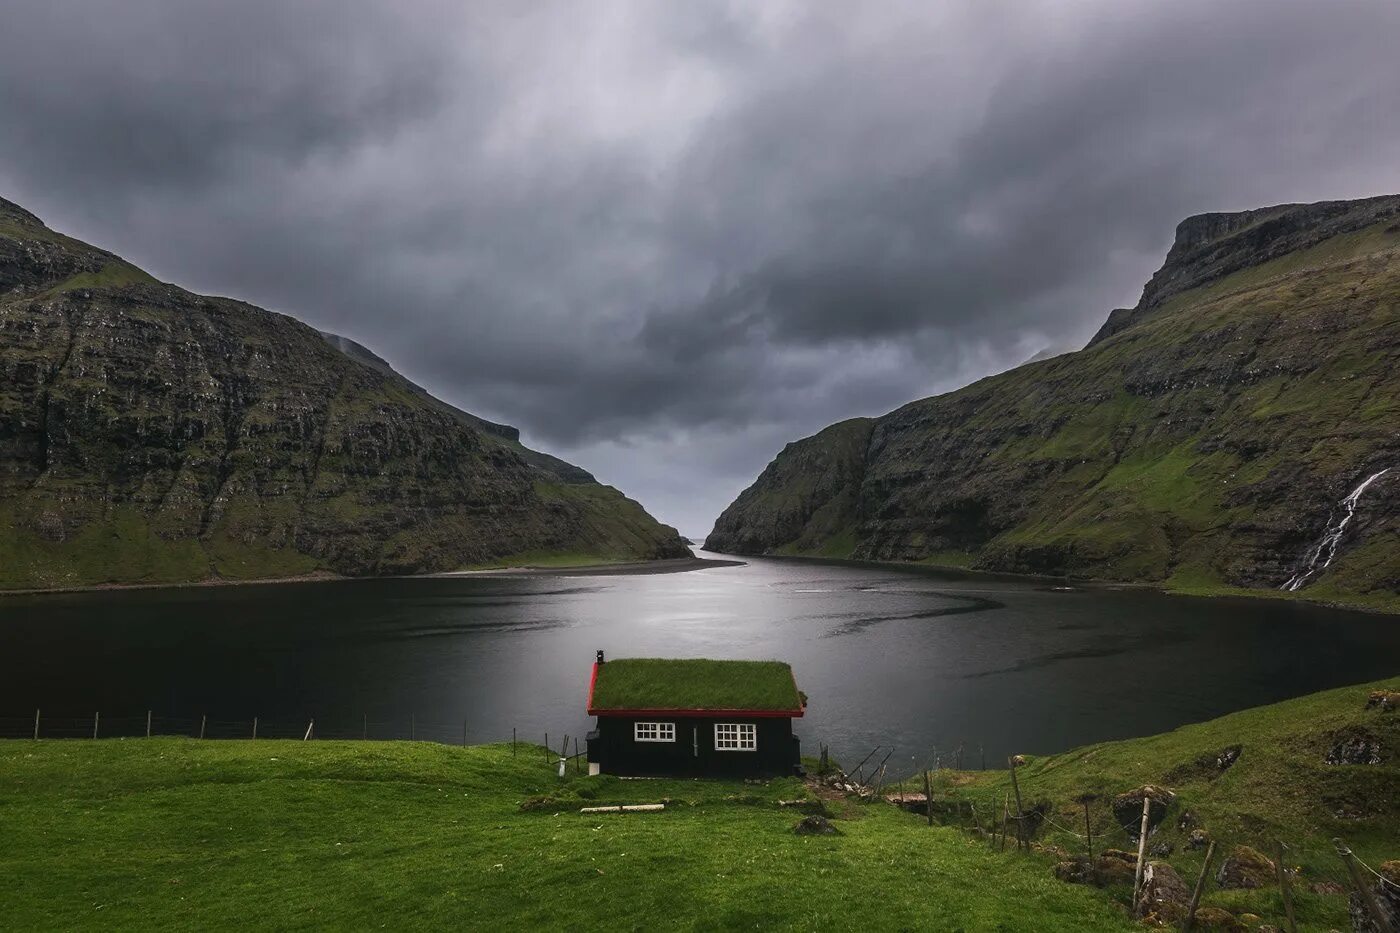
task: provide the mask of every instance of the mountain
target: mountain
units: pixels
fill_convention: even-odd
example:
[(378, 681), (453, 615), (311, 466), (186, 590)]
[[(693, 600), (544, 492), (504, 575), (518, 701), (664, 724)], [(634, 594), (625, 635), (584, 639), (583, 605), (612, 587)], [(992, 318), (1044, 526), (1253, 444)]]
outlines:
[(1194, 591), (1288, 586), (1313, 597), (1400, 609), (1400, 271), (1400, 195), (1193, 217), (1180, 224), (1170, 253), (1134, 308), (1114, 311), (1087, 348), (1030, 363), (947, 394), (914, 402), (879, 418), (848, 420), (788, 446), (718, 519), (706, 548), (741, 554), (801, 554), (919, 562), (995, 570), (1152, 582)]
[(18, 205), (0, 202), (0, 588), (289, 576), (322, 572), (349, 575), (430, 572), (511, 559), (649, 559), (690, 555), (676, 531), (658, 523), (638, 505), (577, 467), (522, 446), (516, 429), (480, 419), (434, 398), (362, 346), (240, 301), (202, 296), (159, 282), (119, 257), (53, 231)]

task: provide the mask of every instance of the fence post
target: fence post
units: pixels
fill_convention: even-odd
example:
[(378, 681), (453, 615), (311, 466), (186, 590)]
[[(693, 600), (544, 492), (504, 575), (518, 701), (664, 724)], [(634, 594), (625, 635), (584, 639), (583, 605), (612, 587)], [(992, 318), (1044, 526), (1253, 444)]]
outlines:
[(512, 757), (515, 757), (516, 753), (517, 733), (516, 727), (512, 727), (512, 743), (511, 747), (512, 751)]
[(544, 747), (546, 763), (548, 764), (550, 753), (549, 741), (547, 732), (544, 733)]
[(151, 735), (152, 712), (148, 710), (146, 721), (146, 737), (150, 739)]
[(40, 724), (40, 709), (36, 708), (34, 723), (34, 739), (36, 742), (39, 738)]
[(1016, 773), (1017, 765), (1016, 756), (1008, 757), (1013, 788), (1017, 805), (1016, 817), (1018, 832), (1018, 852), (1022, 847), (1024, 832), (1024, 811)]
[(411, 713), (410, 720), (410, 740), (416, 740), (416, 715)]
[(462, 744), (464, 748), (467, 746), (467, 738), (468, 722), (464, 717), (463, 724), (463, 733)]
[(1207, 880), (1216, 845), (1213, 839), (1208, 845), (1201, 871), (1189, 902), (1187, 914), (1183, 924), (1183, 933), (1189, 933), (1194, 922), (1194, 917)]
[(1144, 792), (1143, 809), (1141, 819), (1139, 840), (1132, 902), (1134, 910), (1136, 910), (1144, 871), (1150, 807), (1151, 801), (1150, 795)]
[(1333, 843), (1346, 866), (1356, 889), (1376, 926), (1383, 933), (1398, 933), (1383, 913), (1372, 892), (1363, 880), (1352, 852), (1339, 838), (1334, 838)]
[(202, 714), (199, 737), (202, 741), (205, 737), (205, 730), (207, 718), (207, 714)]
[(923, 782), (926, 799), (926, 818), (928, 826), (932, 827), (934, 824), (934, 815), (930, 774), (929, 770), (923, 769)]
[(1001, 832), (1001, 837), (999, 851), (1004, 852), (1005, 848), (1005, 843), (1008, 829), (1009, 813), (1009, 806), (1010, 794), (1004, 794), (1003, 818)]
[(367, 713), (364, 713), (362, 720), (362, 740), (367, 740)]
[(97, 739), (98, 735), (99, 713), (95, 711), (94, 716), (94, 721), (92, 737), (93, 739)]
[(979, 744), (980, 770), (984, 771), (986, 770), (985, 757), (985, 749), (983, 745)]
[(256, 740), (258, 729), (258, 717), (255, 716), (253, 720), (252, 731), (252, 739)]
[(309, 721), (307, 729), (304, 735), (303, 741), (307, 741), (311, 737), (314, 726), (314, 718)]
[(1288, 874), (1284, 866), (1284, 845), (1280, 839), (1276, 843), (1276, 851), (1277, 855), (1276, 866), (1279, 886), (1285, 910), (1287, 933), (1296, 933), (1296, 919), (1291, 889), (1288, 880)]

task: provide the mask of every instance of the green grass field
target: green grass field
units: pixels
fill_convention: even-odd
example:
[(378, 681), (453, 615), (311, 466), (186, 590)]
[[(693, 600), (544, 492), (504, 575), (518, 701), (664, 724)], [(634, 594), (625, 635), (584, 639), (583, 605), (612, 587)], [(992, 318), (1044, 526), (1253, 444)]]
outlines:
[[(231, 928), (849, 930), (925, 929), (1087, 931), (1127, 929), (1125, 915), (1099, 892), (1063, 885), (1033, 860), (994, 853), (956, 828), (933, 828), (885, 804), (850, 805), (836, 822), (844, 836), (798, 838), (790, 829), (801, 815), (775, 802), (803, 794), (795, 778), (759, 785), (705, 781), (624, 781), (607, 777), (557, 777), (540, 747), (481, 746), (463, 749), (422, 743), (158, 739), (0, 741), (0, 917), (8, 930)], [(662, 813), (582, 815), (582, 804), (671, 800)]]

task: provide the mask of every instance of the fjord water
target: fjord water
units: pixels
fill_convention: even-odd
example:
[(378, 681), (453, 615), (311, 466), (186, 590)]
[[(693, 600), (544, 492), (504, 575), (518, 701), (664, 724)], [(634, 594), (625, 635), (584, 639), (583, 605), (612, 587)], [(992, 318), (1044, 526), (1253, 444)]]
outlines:
[(531, 741), (586, 733), (585, 697), (595, 649), (613, 656), (696, 656), (790, 660), (810, 704), (797, 729), (809, 755), (824, 741), (848, 764), (879, 744), (897, 748), (890, 764), (902, 772), (964, 744), (963, 766), (977, 766), (979, 744), (992, 764), (1012, 752), (1048, 753), (1099, 740), (1143, 735), (1307, 692), (1392, 675), (1400, 668), (1400, 627), (1389, 617), (1272, 600), (1184, 598), (1137, 589), (1062, 588), (1031, 580), (830, 563), (760, 559), (688, 573), (626, 576), (474, 576), (94, 592), (0, 598), (0, 713), (6, 735), (27, 735), (35, 708), (43, 708), (46, 734), (87, 734), (94, 710), (102, 712), (103, 734), (140, 733), (149, 708), (159, 728), (193, 730), (206, 714), (211, 735), (245, 734), (256, 715), (265, 735), (299, 734), (313, 717), (320, 736), (359, 736), (367, 718), (372, 735), (462, 741), (509, 740), (513, 728)]

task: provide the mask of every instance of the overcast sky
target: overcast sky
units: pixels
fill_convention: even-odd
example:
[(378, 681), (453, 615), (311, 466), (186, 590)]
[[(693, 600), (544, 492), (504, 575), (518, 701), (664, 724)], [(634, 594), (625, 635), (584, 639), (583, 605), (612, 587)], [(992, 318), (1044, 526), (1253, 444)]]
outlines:
[(162, 278), (205, 292), (237, 296), (361, 341), (436, 394), (479, 415), (521, 426), (527, 442), (585, 466), (688, 534), (700, 535), (786, 442), (852, 415), (874, 414), (1015, 365), (1043, 349), (1082, 345), (1112, 307), (1131, 305), (1167, 250), (1176, 221), (1195, 212), (1400, 192), (1400, 1), (1088, 0), (930, 2), (471, 2), (7, 0), (0, 32), (0, 193), (36, 212), (52, 226), (118, 252)]

